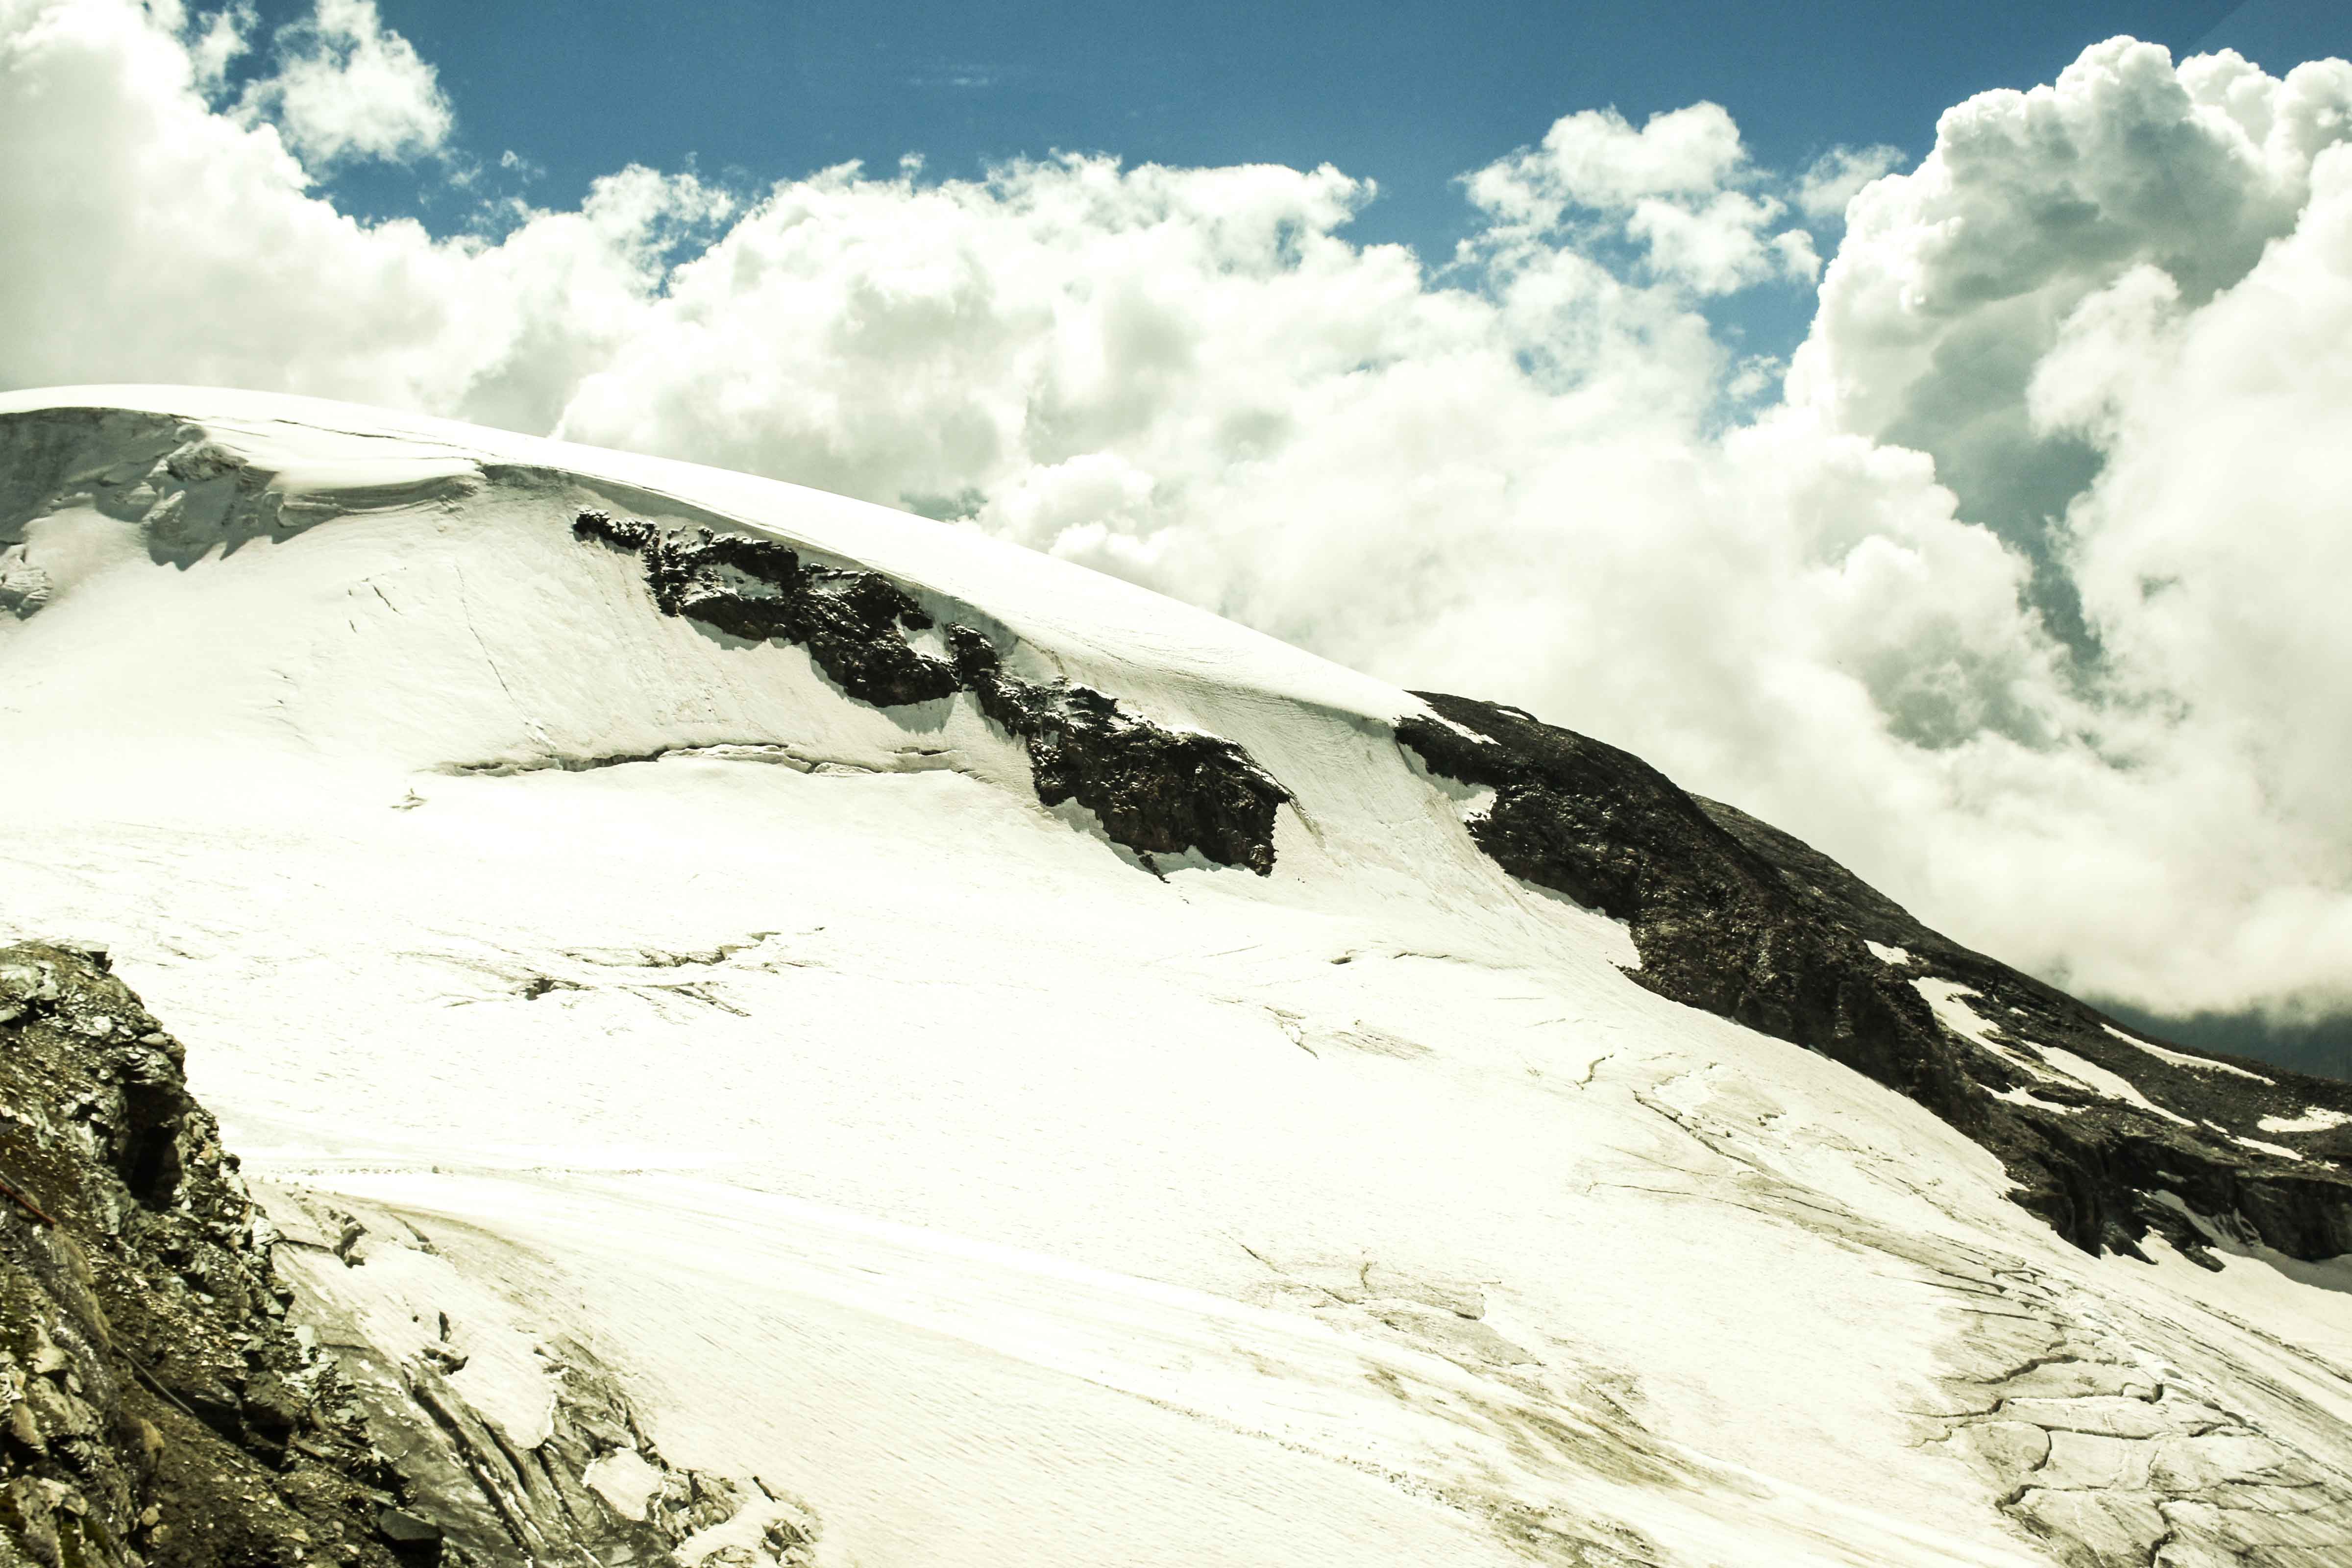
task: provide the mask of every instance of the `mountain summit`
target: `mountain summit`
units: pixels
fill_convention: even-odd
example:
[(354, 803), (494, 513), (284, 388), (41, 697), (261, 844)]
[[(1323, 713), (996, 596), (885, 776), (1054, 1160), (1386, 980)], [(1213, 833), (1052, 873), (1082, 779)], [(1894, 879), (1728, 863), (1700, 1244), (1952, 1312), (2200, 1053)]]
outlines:
[[(0, 1361), (0, 1562), (226, 1563), (166, 1513), (231, 1506), (169, 1490), (180, 1430), (311, 1539), (294, 1477), (378, 1513), (367, 1546), (406, 1561), (798, 1563), (2320, 1564), (2352, 1557), (2352, 1088), (2155, 1040), (1932, 931), (1811, 848), (1606, 746), (1500, 704), (1393, 688), (1143, 590), (944, 524), (748, 476), (291, 396), (140, 386), (0, 396), (0, 1007), (14, 1104), (0, 1106), (0, 1281), (14, 1307)], [(173, 1304), (138, 1346), (95, 1327), (142, 1277)], [(211, 1372), (176, 1385), (175, 1322), (201, 1324)], [(236, 1290), (205, 1288), (180, 1235), (212, 1236)], [(133, 1136), (159, 1082), (170, 1089), (170, 1137)]]

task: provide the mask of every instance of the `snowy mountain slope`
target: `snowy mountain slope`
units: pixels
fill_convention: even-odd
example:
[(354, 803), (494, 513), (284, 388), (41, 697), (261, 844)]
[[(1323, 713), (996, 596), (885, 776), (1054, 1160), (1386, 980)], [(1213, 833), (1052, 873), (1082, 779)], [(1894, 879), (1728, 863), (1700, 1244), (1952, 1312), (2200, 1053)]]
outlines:
[(109, 943), (121, 973), (189, 1045), (189, 1078), (295, 1231), (335, 1211), (377, 1239), (362, 1267), (300, 1250), (307, 1311), (365, 1331), (380, 1365), (464, 1353), (447, 1381), (521, 1450), (557, 1400), (530, 1346), (576, 1340), (612, 1370), (669, 1462), (765, 1485), (820, 1522), (819, 1562), (2320, 1563), (2352, 1551), (2352, 1274), (2344, 1268), (2344, 1089), (2109, 1035), (2093, 1012), (1942, 941), (1792, 842), (1506, 710), (1403, 693), (1159, 597), (954, 529), (764, 480), (294, 397), (121, 387), (0, 398), (0, 773), (8, 928)]

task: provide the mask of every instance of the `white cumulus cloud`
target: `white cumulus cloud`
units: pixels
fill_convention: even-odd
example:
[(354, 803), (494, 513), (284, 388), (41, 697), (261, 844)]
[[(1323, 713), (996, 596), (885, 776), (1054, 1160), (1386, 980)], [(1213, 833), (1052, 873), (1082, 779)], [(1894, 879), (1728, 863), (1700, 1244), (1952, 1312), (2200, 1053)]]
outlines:
[(1864, 186), (1899, 168), (1906, 159), (1899, 149), (1885, 145), (1859, 148), (1840, 145), (1822, 153), (1802, 173), (1792, 197), (1798, 209), (1817, 221), (1841, 221), (1850, 202)]
[(184, 24), (194, 77), (201, 88), (215, 90), (225, 85), (231, 65), (250, 51), (250, 36), (258, 20), (251, 4), (230, 5)]
[(1563, 231), (1616, 232), (1639, 244), (1652, 276), (1703, 295), (1721, 295), (1778, 276), (1810, 280), (1820, 268), (1810, 236), (1800, 227), (1775, 230), (1789, 210), (1780, 197), (1754, 190), (1763, 180), (1750, 163), (1730, 114), (1717, 104), (1706, 102), (1651, 116), (1638, 131), (1613, 110), (1578, 111), (1556, 121), (1538, 146), (1520, 151), (1465, 177), (1470, 200), (1496, 221), (1489, 246), (1510, 247), (1559, 238)]
[(1821, 409), (1841, 427), (1931, 452), (1980, 518), (2030, 542), (2086, 481), (2090, 467), (2079, 445), (2032, 428), (2026, 386), (2068, 316), (2086, 297), (2143, 265), (2169, 276), (2190, 305), (2201, 305), (2244, 277), (2270, 243), (2293, 231), (2309, 199), (2313, 158), (2345, 136), (2352, 109), (2352, 66), (2339, 60), (2303, 65), (2282, 82), (2227, 52), (2175, 65), (2161, 47), (2120, 37), (2090, 48), (2050, 86), (1982, 94), (1945, 112), (1935, 149), (1917, 170), (1861, 189), (1849, 210), (1849, 229), (1825, 277), (1811, 339), (1798, 354), (1791, 395)]
[[(316, 168), (355, 159), (406, 160), (440, 150), (451, 131), (454, 115), (432, 66), (423, 60), (408, 39), (383, 26), (374, 0), (317, 0), (312, 16), (278, 29), (274, 39), (275, 73), (248, 84), (236, 108), (237, 116), (247, 124), (266, 120), (278, 125), (293, 152)], [(222, 19), (216, 17), (197, 45), (198, 77), (212, 71), (225, 44)]]

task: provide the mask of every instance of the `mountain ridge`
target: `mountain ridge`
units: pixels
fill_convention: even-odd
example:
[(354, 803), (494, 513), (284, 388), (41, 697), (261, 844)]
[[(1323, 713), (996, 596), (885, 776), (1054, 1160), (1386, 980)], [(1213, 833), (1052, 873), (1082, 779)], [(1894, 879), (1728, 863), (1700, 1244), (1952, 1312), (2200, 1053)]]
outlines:
[[(2338, 1168), (2352, 1158), (2352, 1087), (2305, 1075), (2185, 1053), (2163, 1041), (2139, 1041), (2088, 1005), (1936, 933), (1833, 861), (1790, 836), (1723, 804), (1692, 797), (1630, 754), (1488, 702), (1421, 692), (1445, 723), (1405, 720), (1399, 735), (1441, 772), (1504, 792), (1472, 834), (1507, 869), (1630, 921), (1643, 963), (1629, 975), (1663, 994), (1824, 1053), (1927, 1106), (1995, 1152), (2021, 1184), (2017, 1200), (2079, 1247), (2139, 1254), (2138, 1239), (2154, 1227), (2189, 1257), (2204, 1257), (2206, 1237), (2190, 1213), (2242, 1225), (2248, 1238), (2304, 1260), (2352, 1252), (2352, 1179)], [(2052, 1063), (2047, 1047), (2120, 1078), (2155, 1077), (2171, 1103), (2120, 1101)], [(1975, 999), (2011, 1017), (1981, 1033), (1947, 1027), (1918, 982), (1964, 982), (1948, 999)], [(2263, 1121), (2290, 1121), (2315, 1110), (2344, 1117), (2337, 1126), (2272, 1132)]]

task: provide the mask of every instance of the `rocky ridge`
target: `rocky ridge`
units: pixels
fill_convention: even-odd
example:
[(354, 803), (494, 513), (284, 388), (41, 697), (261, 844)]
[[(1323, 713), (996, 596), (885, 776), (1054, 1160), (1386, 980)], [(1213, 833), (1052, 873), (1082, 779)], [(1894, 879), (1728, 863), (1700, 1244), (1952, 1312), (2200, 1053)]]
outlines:
[(1275, 816), (1292, 796), (1238, 745), (1218, 736), (1166, 728), (1133, 713), (1114, 697), (1066, 681), (1037, 683), (1011, 673), (992, 640), (968, 626), (944, 628), (945, 657), (920, 649), (912, 636), (939, 630), (933, 618), (905, 588), (877, 573), (813, 564), (781, 542), (698, 528), (677, 531), (586, 510), (573, 522), (575, 536), (638, 553), (657, 608), (751, 641), (777, 639), (806, 649), (819, 668), (850, 698), (878, 707), (902, 706), (971, 693), (986, 717), (1025, 744), (1038, 798), (1049, 809), (1073, 802), (1093, 813), (1110, 839), (1152, 865), (1151, 858), (1196, 851), (1210, 861), (1268, 875), (1273, 868)]
[(1689, 795), (1637, 757), (1507, 707), (1444, 694), (1420, 693), (1436, 716), (1401, 721), (1397, 738), (1434, 773), (1494, 793), (1468, 822), (1473, 840), (1507, 872), (1626, 921), (1642, 963), (1628, 977), (1665, 996), (1816, 1050), (1915, 1100), (1998, 1156), (2018, 1185), (2014, 1197), (2080, 1248), (2138, 1255), (2151, 1231), (2195, 1258), (2222, 1236), (2306, 1260), (2352, 1252), (2352, 1085), (2194, 1053), (2127, 1032), (2093, 1007), (1934, 932), (1825, 856), (1731, 807)]

